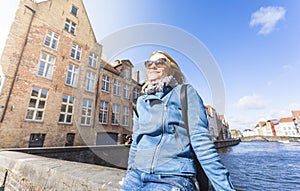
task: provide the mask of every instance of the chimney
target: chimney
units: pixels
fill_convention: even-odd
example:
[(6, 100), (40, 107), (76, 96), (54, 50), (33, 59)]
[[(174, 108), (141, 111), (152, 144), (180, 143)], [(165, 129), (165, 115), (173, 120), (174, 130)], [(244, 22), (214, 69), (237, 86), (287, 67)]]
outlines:
[(141, 72), (137, 71), (136, 71), (134, 76), (134, 80), (139, 83), (140, 83), (140, 78), (139, 73)]

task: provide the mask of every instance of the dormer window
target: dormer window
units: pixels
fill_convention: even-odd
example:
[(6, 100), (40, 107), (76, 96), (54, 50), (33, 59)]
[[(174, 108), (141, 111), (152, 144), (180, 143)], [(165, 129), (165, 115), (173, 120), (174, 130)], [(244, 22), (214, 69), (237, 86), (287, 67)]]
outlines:
[(73, 34), (75, 34), (76, 25), (77, 24), (73, 22), (68, 19), (66, 19), (65, 25), (64, 29)]
[(78, 10), (78, 8), (73, 5), (71, 10), (71, 14), (74, 14), (72, 15), (77, 16)]

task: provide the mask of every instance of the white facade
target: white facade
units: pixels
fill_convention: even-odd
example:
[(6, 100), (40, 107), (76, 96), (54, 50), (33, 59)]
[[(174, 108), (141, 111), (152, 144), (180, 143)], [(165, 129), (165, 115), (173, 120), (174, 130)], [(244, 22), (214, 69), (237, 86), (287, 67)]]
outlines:
[(295, 125), (293, 121), (291, 122), (279, 122), (278, 133), (277, 131), (277, 136), (285, 136), (296, 137), (300, 137), (298, 133)]
[(245, 129), (242, 134), (244, 138), (245, 137), (254, 136), (255, 135), (255, 131), (254, 131), (250, 129)]

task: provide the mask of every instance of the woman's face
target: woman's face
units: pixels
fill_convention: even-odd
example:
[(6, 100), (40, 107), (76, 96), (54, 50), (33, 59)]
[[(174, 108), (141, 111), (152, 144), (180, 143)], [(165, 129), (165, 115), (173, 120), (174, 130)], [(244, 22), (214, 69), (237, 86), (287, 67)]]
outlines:
[(167, 76), (170, 75), (170, 68), (168, 63), (166, 62), (169, 62), (166, 56), (162, 55), (164, 54), (157, 53), (157, 54), (152, 55), (148, 61), (147, 60), (145, 64), (147, 75), (147, 79), (150, 81), (158, 80)]

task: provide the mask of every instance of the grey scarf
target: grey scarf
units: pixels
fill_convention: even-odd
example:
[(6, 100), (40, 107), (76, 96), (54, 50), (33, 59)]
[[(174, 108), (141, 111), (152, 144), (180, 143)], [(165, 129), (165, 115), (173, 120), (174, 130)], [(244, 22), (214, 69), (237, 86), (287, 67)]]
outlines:
[(167, 76), (165, 77), (154, 81), (146, 82), (142, 88), (142, 93), (145, 94), (151, 94), (157, 92), (162, 92), (164, 87), (169, 86), (173, 88), (178, 85), (178, 83), (176, 79), (172, 76)]

